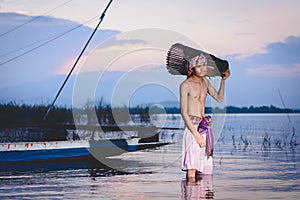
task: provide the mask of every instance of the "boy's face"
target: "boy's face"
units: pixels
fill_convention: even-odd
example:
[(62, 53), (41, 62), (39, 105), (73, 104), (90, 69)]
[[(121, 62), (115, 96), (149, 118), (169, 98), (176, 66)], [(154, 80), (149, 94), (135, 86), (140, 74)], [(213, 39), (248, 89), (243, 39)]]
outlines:
[(202, 77), (206, 75), (207, 70), (207, 66), (205, 64), (201, 64), (199, 65), (198, 65), (193, 68), (194, 74), (195, 75), (198, 77)]

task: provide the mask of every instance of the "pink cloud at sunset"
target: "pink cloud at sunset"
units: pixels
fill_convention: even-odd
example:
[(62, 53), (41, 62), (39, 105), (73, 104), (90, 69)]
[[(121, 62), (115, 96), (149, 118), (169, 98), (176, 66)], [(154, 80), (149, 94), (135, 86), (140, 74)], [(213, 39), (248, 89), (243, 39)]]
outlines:
[[(77, 59), (77, 57), (73, 57), (62, 64), (61, 67), (57, 68), (54, 72), (55, 75), (59, 75), (68, 74), (73, 66)], [(72, 73), (73, 74), (78, 74), (78, 71), (79, 73), (81, 67), (84, 63), (88, 57), (87, 55), (83, 55), (78, 62), (75, 68)]]

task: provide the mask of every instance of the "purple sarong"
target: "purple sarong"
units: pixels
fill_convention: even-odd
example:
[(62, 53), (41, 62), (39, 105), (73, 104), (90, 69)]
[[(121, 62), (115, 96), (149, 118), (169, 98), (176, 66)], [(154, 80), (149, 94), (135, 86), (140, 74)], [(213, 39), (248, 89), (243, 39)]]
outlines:
[[(203, 118), (198, 125), (197, 130), (198, 131), (200, 135), (206, 134), (206, 153), (207, 157), (212, 156), (213, 156), (214, 144), (214, 140), (211, 127), (209, 127), (209, 125), (211, 121), (211, 116), (206, 116), (208, 117)], [(200, 117), (197, 117), (191, 116), (191, 119), (198, 118)]]

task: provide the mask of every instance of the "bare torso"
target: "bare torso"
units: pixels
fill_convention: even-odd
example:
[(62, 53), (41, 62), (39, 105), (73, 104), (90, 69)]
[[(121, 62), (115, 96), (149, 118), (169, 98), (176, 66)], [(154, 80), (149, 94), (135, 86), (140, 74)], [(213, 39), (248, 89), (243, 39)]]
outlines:
[(208, 83), (207, 79), (203, 78), (202, 81), (198, 82), (200, 81), (195, 82), (189, 79), (185, 80), (182, 84), (186, 84), (186, 91), (188, 96), (187, 99), (188, 106), (187, 109), (188, 114), (191, 115), (200, 117), (204, 117), (205, 115), (205, 104), (208, 88)]

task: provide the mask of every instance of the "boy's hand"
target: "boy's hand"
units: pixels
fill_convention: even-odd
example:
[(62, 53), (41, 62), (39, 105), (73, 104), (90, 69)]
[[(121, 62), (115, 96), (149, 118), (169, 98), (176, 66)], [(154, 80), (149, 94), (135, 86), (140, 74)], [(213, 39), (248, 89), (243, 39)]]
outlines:
[(204, 143), (206, 143), (203, 137), (204, 136), (201, 136), (198, 132), (195, 136), (196, 141), (200, 146), (202, 148), (206, 146), (206, 144)]
[(222, 80), (226, 80), (230, 75), (230, 70), (228, 69), (223, 73), (222, 74)]

